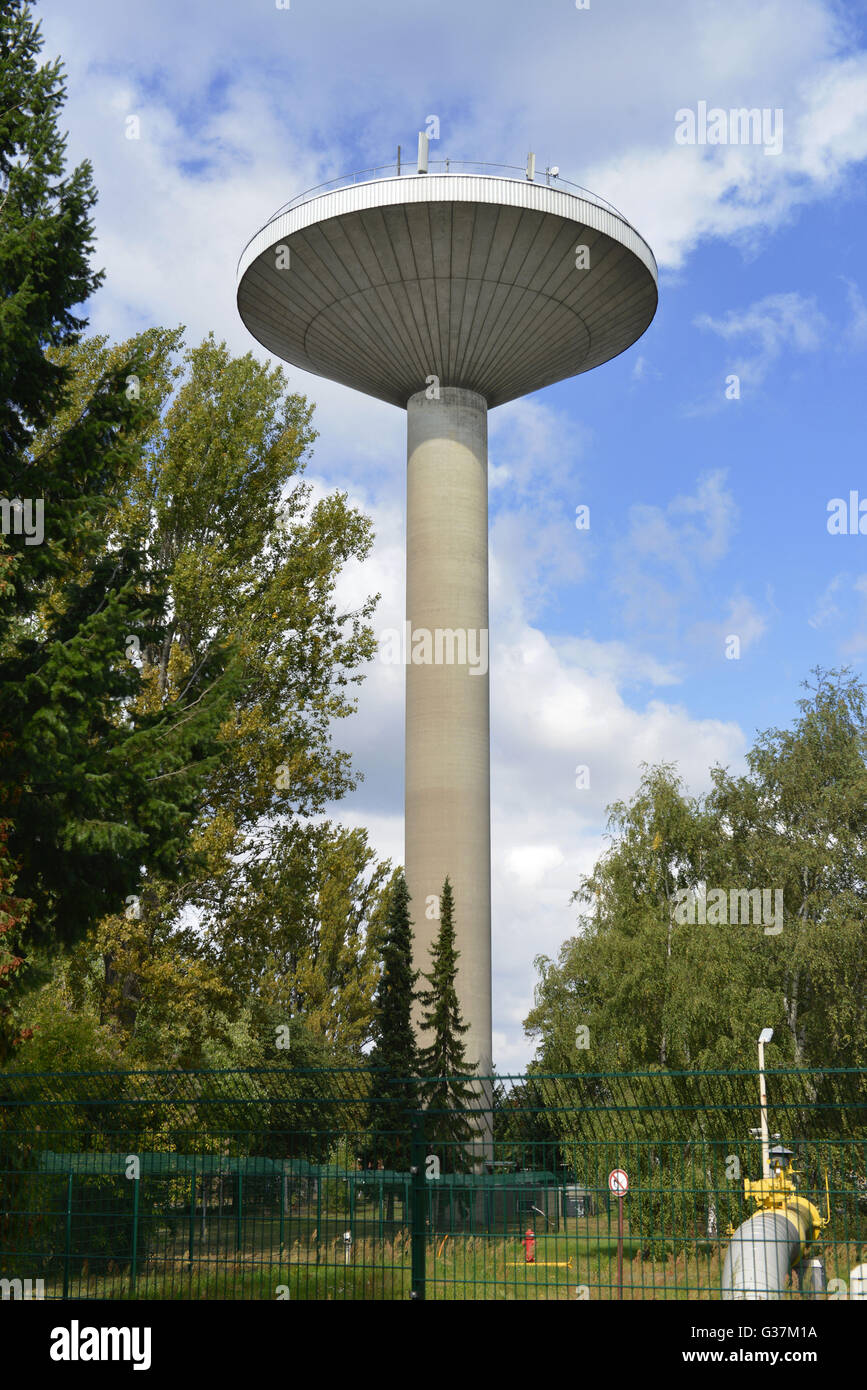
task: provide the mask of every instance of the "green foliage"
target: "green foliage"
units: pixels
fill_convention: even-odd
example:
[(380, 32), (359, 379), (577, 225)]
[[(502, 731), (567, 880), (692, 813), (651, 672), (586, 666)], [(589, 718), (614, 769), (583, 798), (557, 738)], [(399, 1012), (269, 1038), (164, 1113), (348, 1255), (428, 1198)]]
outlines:
[(409, 1147), (413, 1113), (419, 1106), (417, 1076), (418, 1054), (411, 1014), (419, 972), (413, 970), (413, 933), (409, 910), (410, 897), (403, 871), (397, 870), (392, 879), (381, 954), (382, 968), (374, 1002), (374, 1046), (369, 1056), (370, 1066), (382, 1073), (374, 1084), (375, 1104), (371, 1107), (370, 1124), (374, 1161), (389, 1169), (408, 1170), (410, 1163)]
[(91, 1007), (77, 1005), (73, 993), (65, 981), (43, 985), (29, 994), (19, 1022), (27, 1035), (16, 1051), (16, 1064), (38, 1072), (107, 1070), (122, 1066), (123, 1056), (117, 1037), (111, 1029), (100, 1022), (99, 1017)]
[[(68, 175), (57, 121), (65, 96), (59, 63), (39, 67), (40, 36), (26, 5), (13, 2), (0, 17), (0, 415), (5, 489), (44, 507), (44, 542), (14, 533), (0, 540), (0, 979), (3, 1056), (28, 1027), (20, 1020), (22, 995), (45, 978), (36, 963), (87, 939), (69, 969), (69, 987), (139, 1060), (194, 1061), (204, 1048), (224, 1042), (252, 972), (223, 969), (237, 941), (237, 922), (255, 879), (261, 915), (247, 918), (251, 956), (262, 969), (266, 925), (300, 887), (258, 872), (269, 851), (287, 872), (303, 876), (323, 931), (322, 967), (304, 987), (306, 1013), (323, 1035), (359, 1047), (369, 1034), (378, 894), (388, 866), (373, 866), (361, 832), (308, 831), (303, 822), (356, 784), (347, 755), (331, 747), (332, 725), (355, 707), (347, 692), (373, 650), (369, 602), (353, 613), (338, 611), (333, 591), (341, 565), (368, 553), (371, 526), (338, 493), (316, 501), (297, 479), (314, 436), (308, 402), (286, 393), (283, 374), (208, 339), (183, 357), (182, 330), (150, 329), (121, 346), (81, 337), (87, 321), (72, 312), (102, 281), (91, 269), (93, 185), (87, 162)], [(228, 921), (232, 936), (205, 944), (191, 926), (190, 908), (207, 924)], [(305, 834), (321, 870), (314, 889), (300, 855)], [(269, 1003), (276, 983), (267, 977), (251, 986)], [(336, 920), (351, 909), (343, 937)]]
[(390, 865), (376, 861), (364, 830), (346, 830), (329, 822), (313, 825), (292, 821), (280, 827), (270, 827), (222, 904), (220, 915), (208, 913), (208, 954), (236, 999), (251, 998), (254, 1016), (274, 1018), (286, 1026), (301, 1017), (312, 1034), (342, 1053), (358, 1058), (371, 1033)]
[(424, 976), (430, 987), (418, 995), (422, 1006), (421, 1031), (432, 1035), (429, 1043), (421, 1048), (419, 1054), (419, 1073), (422, 1079), (422, 1091), (428, 1113), (426, 1135), (429, 1146), (442, 1146), (440, 1157), (442, 1171), (460, 1171), (473, 1161), (465, 1147), (476, 1131), (467, 1113), (474, 1099), (478, 1104), (478, 1090), (468, 1078), (478, 1065), (466, 1059), (463, 1037), (470, 1028), (463, 1023), (456, 987), (459, 953), (456, 947), (453, 890), (447, 876), (440, 898), (440, 925), (437, 937), (430, 947), (432, 971)]
[(56, 124), (66, 96), (59, 60), (40, 66), (41, 35), (28, 4), (9, 0), (0, 16), (0, 194), (3, 203), (0, 230), (0, 368), (0, 451), (6, 465), (24, 452), (34, 429), (46, 424), (61, 401), (66, 372), (46, 359), (44, 345), (73, 341), (85, 322), (70, 312), (86, 300), (102, 280), (90, 267), (93, 227), (89, 216), (96, 200), (89, 162), (83, 162), (68, 177), (65, 172), (65, 143)]
[(11, 1003), (30, 976), (19, 964), (41, 946), (75, 942), (106, 912), (117, 911), (138, 884), (143, 870), (173, 877), (210, 766), (217, 755), (217, 735), (240, 670), (238, 653), (218, 644), (172, 705), (148, 709), (140, 703), (140, 675), (126, 657), (127, 634), (136, 633), (153, 646), (165, 641), (166, 589), (159, 556), (148, 555), (142, 526), (121, 527), (122, 487), (141, 463), (142, 439), (156, 427), (151, 403), (126, 390), (131, 377), (145, 379), (161, 343), (146, 333), (130, 352), (93, 375), (83, 395), (71, 385), (84, 320), (71, 312), (101, 281), (91, 270), (93, 185), (87, 162), (66, 175), (64, 142), (57, 128), (65, 90), (58, 63), (38, 67), (41, 38), (26, 4), (5, 5), (0, 21), (0, 422), (6, 501), (18, 498), (41, 523), (45, 538), (14, 528), (0, 540), (0, 808), (8, 837), (0, 872), (7, 886), (16, 875), (15, 899), (7, 898), (3, 924), (19, 932), (18, 956), (5, 962), (0, 1058), (8, 1052), (15, 1027)]
[[(757, 1035), (764, 1026), (774, 1027), (774, 1065), (863, 1066), (867, 1060), (867, 888), (867, 731), (864, 687), (847, 672), (819, 673), (792, 729), (761, 734), (747, 759), (748, 771), (742, 778), (714, 768), (712, 791), (704, 798), (689, 798), (671, 765), (646, 769), (634, 799), (609, 808), (614, 841), (574, 896), (584, 905), (579, 934), (563, 945), (557, 962), (539, 958), (540, 981), (525, 1029), (538, 1039), (540, 1064), (545, 1070), (600, 1071), (609, 1069), (754, 1067)], [(763, 888), (782, 892), (784, 923), (720, 923), (678, 920), (679, 893), (713, 887), (731, 891)]]
[(370, 1065), (381, 1067), (394, 1076), (415, 1076), (418, 1058), (415, 1037), (412, 1025), (412, 1009), (419, 972), (412, 969), (414, 936), (409, 911), (410, 898), (403, 871), (396, 870), (390, 886), (385, 931), (381, 949), (382, 971), (375, 997), (375, 1044), (370, 1056)]
[[(370, 1034), (380, 925), (389, 866), (377, 863), (363, 832), (309, 820), (356, 784), (347, 755), (331, 747), (333, 723), (355, 709), (346, 692), (371, 653), (370, 602), (352, 614), (337, 610), (333, 589), (342, 563), (367, 554), (370, 526), (338, 493), (314, 504), (299, 476), (312, 440), (311, 409), (302, 397), (286, 395), (283, 374), (246, 357), (235, 359), (211, 338), (179, 359), (181, 331), (153, 330), (115, 348), (95, 338), (54, 354), (70, 369), (66, 406), (53, 427), (61, 437), (83, 410), (104, 375), (146, 349), (149, 366), (139, 383), (142, 418), (135, 461), (117, 483), (117, 528), (142, 537), (143, 551), (164, 578), (168, 617), (159, 632), (128, 624), (123, 659), (132, 694), (117, 718), (121, 736), (131, 720), (160, 726), (167, 719), (193, 731), (208, 700), (209, 677), (228, 660), (211, 757), (197, 767), (198, 788), (184, 823), (122, 900), (115, 897), (68, 962), (67, 978), (78, 1007), (88, 1007), (115, 1032), (126, 1056), (139, 1064), (197, 1065), (208, 1049), (225, 1045), (242, 1008), (281, 1010), (284, 1022), (303, 1015), (314, 1035), (357, 1055)], [(185, 772), (155, 775), (154, 791), (165, 800)], [(50, 591), (44, 606), (62, 607), (63, 594)]]
[(725, 1157), (700, 1144), (648, 1144), (636, 1149), (630, 1159), (629, 1229), (632, 1237), (639, 1237), (641, 1252), (645, 1258), (658, 1260), (703, 1248), (715, 1248), (719, 1237), (741, 1224), (751, 1210), (743, 1198), (741, 1184), (725, 1179)]

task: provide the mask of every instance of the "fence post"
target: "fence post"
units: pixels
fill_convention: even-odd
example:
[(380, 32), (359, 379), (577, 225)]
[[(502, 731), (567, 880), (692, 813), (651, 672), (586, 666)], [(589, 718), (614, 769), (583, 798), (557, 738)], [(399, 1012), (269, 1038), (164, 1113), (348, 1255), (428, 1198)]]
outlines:
[(316, 1232), (316, 1265), (320, 1264), (322, 1208), (322, 1186), (321, 1173), (316, 1177), (317, 1201)]
[(280, 1206), (280, 1217), (279, 1240), (280, 1250), (282, 1255), (284, 1247), (285, 1232), (284, 1231), (286, 1200), (287, 1176), (284, 1167), (280, 1183), (280, 1191), (281, 1195)]
[(242, 1246), (242, 1227), (243, 1179), (240, 1167), (237, 1176), (236, 1230), (236, 1250), (240, 1251)]
[(412, 1284), (411, 1299), (425, 1301), (426, 1228), (425, 1155), (423, 1113), (415, 1112), (412, 1119), (411, 1164), (412, 1191), (411, 1198), (411, 1274)]
[(192, 1270), (194, 1239), (195, 1217), (196, 1195), (196, 1178), (194, 1173), (191, 1179), (190, 1212), (189, 1217), (189, 1261), (190, 1267)]
[(136, 1285), (137, 1245), (139, 1204), (139, 1188), (140, 1178), (133, 1178), (133, 1212), (130, 1290), (131, 1294), (135, 1295)]
[(73, 1174), (71, 1170), (68, 1175), (67, 1194), (67, 1204), (65, 1230), (64, 1268), (63, 1285), (63, 1300), (69, 1299), (69, 1284), (71, 1249), (72, 1202)]

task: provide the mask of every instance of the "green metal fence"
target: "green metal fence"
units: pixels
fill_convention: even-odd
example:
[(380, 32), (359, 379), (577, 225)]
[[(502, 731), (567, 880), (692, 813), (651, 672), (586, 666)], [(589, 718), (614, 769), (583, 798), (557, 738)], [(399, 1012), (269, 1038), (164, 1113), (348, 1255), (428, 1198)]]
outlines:
[[(472, 1099), (464, 1109), (427, 1106), (415, 1083), (360, 1069), (306, 1072), (283, 1068), (244, 1071), (47, 1074), (0, 1073), (0, 1297), (123, 1299), (283, 1298), (300, 1299), (719, 1299), (729, 1238), (756, 1209), (743, 1184), (763, 1177), (756, 1072), (534, 1075), (472, 1080)], [(811, 1202), (823, 1221), (772, 1298), (816, 1297), (814, 1260), (823, 1261), (828, 1297), (849, 1296), (850, 1271), (867, 1260), (867, 1072), (851, 1070), (767, 1072), (770, 1142), (791, 1151), (792, 1189)], [(608, 1188), (614, 1169), (625, 1171), (629, 1188), (622, 1200)]]

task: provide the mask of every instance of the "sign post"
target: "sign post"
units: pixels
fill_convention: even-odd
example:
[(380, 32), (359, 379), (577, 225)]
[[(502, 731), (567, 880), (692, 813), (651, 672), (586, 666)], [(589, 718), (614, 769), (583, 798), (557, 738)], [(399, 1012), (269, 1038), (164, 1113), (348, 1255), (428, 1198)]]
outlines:
[(620, 1168), (616, 1168), (609, 1173), (608, 1183), (610, 1191), (618, 1197), (618, 1298), (622, 1300), (623, 1290), (623, 1198), (628, 1190), (628, 1177), (626, 1171)]

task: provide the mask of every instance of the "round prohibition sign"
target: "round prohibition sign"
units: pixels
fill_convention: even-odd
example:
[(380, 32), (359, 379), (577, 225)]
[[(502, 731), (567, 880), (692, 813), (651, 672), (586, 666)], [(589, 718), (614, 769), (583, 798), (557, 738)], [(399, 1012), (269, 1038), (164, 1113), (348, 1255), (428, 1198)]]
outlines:
[(618, 1168), (611, 1171), (608, 1180), (609, 1187), (612, 1193), (621, 1197), (627, 1193), (629, 1184), (627, 1173), (622, 1169)]

